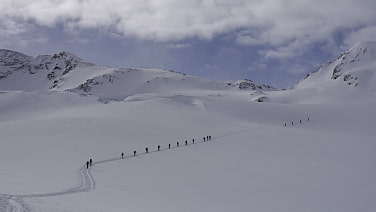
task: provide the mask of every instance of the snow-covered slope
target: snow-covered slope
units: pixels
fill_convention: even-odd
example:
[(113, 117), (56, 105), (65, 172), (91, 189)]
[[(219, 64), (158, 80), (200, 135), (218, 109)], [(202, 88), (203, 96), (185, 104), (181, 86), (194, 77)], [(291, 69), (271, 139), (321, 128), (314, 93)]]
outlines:
[(376, 42), (359, 42), (350, 49), (345, 52), (335, 60), (322, 66), (316, 71), (311, 73), (295, 87), (297, 88), (304, 88), (327, 87), (337, 86), (342, 84), (362, 90), (376, 92)]
[[(331, 211), (335, 212), (376, 211), (375, 198), (375, 137), (374, 124), (376, 120), (374, 102), (345, 104), (320, 104), (290, 105), (259, 103), (249, 100), (249, 93), (236, 90), (201, 90), (201, 92), (177, 94), (166, 93), (138, 94), (121, 101), (114, 101), (109, 104), (103, 104), (90, 97), (82, 97), (69, 92), (0, 92), (0, 189), (0, 211), (68, 211), (72, 212), (89, 211), (138, 211), (142, 212), (209, 211), (227, 212), (232, 210), (241, 212), (258, 211), (301, 212)], [(83, 166), (90, 157), (96, 163), (87, 171)], [(203, 143), (203, 136), (212, 135), (214, 140)], [(122, 151), (128, 157), (123, 160), (119, 159)], [(147, 146), (150, 154), (144, 154)], [(139, 155), (133, 157), (134, 149)], [(168, 150), (168, 144), (172, 144), (172, 149)], [(163, 148), (157, 152), (158, 144)], [(184, 144), (186, 139), (190, 145)], [(179, 140), (180, 148), (176, 147)]]
[(261, 97), (265, 101), (283, 103), (304, 103), (335, 102), (344, 102), (376, 100), (376, 42), (359, 42), (351, 48), (343, 53), (336, 59), (322, 66), (318, 69), (310, 74), (291, 89), (279, 92), (270, 93)]
[(106, 102), (109, 100), (123, 100), (128, 97), (139, 94), (158, 93), (189, 93), (210, 90), (229, 90), (231, 87), (222, 82), (210, 81), (172, 71), (153, 69), (114, 69), (106, 74), (101, 75), (88, 79), (83, 83), (72, 89), (67, 89), (67, 91), (87, 95), (91, 95), (99, 97), (99, 99)]

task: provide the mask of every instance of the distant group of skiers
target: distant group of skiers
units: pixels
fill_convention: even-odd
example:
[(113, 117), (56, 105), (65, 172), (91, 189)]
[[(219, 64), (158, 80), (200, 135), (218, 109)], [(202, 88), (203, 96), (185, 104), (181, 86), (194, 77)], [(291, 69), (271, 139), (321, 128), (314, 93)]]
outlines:
[[(203, 137), (203, 140), (204, 142), (207, 141), (211, 140), (211, 136), (205, 136), (207, 137)], [(205, 139), (206, 139), (207, 140), (205, 140)]]
[[(308, 123), (310, 120), (309, 116), (307, 119)], [(302, 122), (301, 118), (299, 121), (300, 125)], [(294, 125), (294, 122), (292, 120), (291, 125)], [(287, 127), (287, 123), (285, 123), (284, 126)]]
[(91, 166), (93, 165), (93, 160), (91, 159), (87, 161), (86, 162), (86, 167), (87, 169)]

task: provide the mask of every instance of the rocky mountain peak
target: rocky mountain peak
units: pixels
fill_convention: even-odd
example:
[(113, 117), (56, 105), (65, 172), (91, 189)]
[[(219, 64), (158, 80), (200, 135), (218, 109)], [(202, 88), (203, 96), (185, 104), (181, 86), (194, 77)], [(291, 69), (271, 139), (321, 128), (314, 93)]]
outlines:
[(344, 84), (351, 87), (356, 87), (367, 90), (376, 90), (375, 82), (376, 78), (376, 42), (359, 42), (343, 53), (336, 59), (322, 66), (315, 71), (307, 75), (308, 76), (295, 87), (315, 87), (330, 86), (336, 84)]
[(64, 76), (81, 64), (90, 65), (74, 55), (67, 52), (62, 52), (51, 55), (41, 55), (34, 57), (32, 57), (18, 52), (2, 49), (0, 51), (0, 76), (1, 84), (0, 88), (5, 90), (9, 89), (11, 90), (15, 89), (26, 90), (47, 90), (56, 87), (63, 76)]
[(241, 90), (276, 90), (274, 87), (267, 85), (263, 84), (259, 84), (252, 81), (253, 80), (246, 79), (241, 80), (231, 81), (227, 82), (228, 85), (236, 87), (240, 89)]

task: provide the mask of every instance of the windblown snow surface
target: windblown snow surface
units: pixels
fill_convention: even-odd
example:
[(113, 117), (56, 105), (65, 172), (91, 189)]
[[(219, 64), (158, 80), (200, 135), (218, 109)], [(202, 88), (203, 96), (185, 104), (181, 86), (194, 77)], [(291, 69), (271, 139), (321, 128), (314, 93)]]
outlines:
[[(284, 91), (252, 91), (170, 72), (154, 70), (118, 70), (114, 72), (108, 68), (95, 68), (97, 74), (74, 81), (69, 80), (70, 74), (80, 74), (73, 71), (58, 80), (60, 84), (51, 90), (18, 91), (14, 89), (0, 92), (0, 211), (133, 211), (188, 212), (193, 211), (322, 212), (376, 212), (376, 153), (376, 112), (375, 92), (370, 89), (363, 89), (359, 79), (359, 87), (352, 87), (344, 83), (335, 83), (327, 93), (320, 90), (324, 88), (323, 81), (303, 87), (304, 79), (295, 89)], [(85, 162), (91, 158), (95, 163), (87, 170)], [(212, 140), (204, 142), (202, 137), (212, 135)], [(259, 96), (264, 97), (264, 102), (254, 101)], [(125, 153), (125, 159), (120, 158), (121, 151)], [(145, 154), (145, 147), (149, 147), (149, 153)], [(131, 78), (120, 76), (131, 76), (126, 73), (133, 73)], [(325, 75), (321, 70), (315, 74)], [(159, 144), (162, 151), (156, 151)]]

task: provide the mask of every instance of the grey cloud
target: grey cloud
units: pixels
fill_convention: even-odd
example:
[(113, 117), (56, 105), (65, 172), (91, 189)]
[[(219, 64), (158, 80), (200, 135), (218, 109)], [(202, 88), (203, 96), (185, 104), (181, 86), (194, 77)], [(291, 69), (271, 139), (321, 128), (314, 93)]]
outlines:
[[(229, 1), (223, 0), (85, 0), (3, 0), (0, 6), (1, 13), (0, 34), (23, 33), (23, 24), (32, 22), (41, 26), (52, 27), (62, 25), (69, 30), (90, 29), (96, 29), (121, 36), (158, 41), (177, 41), (190, 38), (211, 39), (218, 35), (238, 31), (235, 41), (242, 45), (266, 45), (269, 50), (263, 50), (264, 55), (271, 58), (282, 58), (291, 57), (301, 54), (300, 50), (315, 42), (330, 42), (338, 29), (351, 29), (362, 26), (366, 28), (374, 25), (376, 21), (376, 14), (374, 10), (376, 4), (375, 0), (319, 0), (313, 1), (291, 0), (235, 0)], [(355, 39), (363, 39), (371, 36), (360, 36), (374, 32), (374, 28), (369, 28), (368, 32), (365, 30), (352, 33), (345, 42), (351, 42)]]

